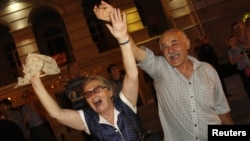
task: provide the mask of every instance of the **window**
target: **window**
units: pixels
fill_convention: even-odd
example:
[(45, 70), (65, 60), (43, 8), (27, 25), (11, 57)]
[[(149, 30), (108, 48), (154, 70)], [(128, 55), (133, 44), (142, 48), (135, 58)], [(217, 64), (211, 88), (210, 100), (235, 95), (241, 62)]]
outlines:
[(0, 87), (16, 82), (17, 82), (17, 78), (22, 72), (21, 67), (22, 67), (21, 63), (19, 59), (19, 56), (17, 52), (16, 47), (14, 43), (12, 35), (9, 33), (9, 29), (7, 27), (3, 26), (0, 25), (0, 38), (1, 38), (0, 42), (1, 46), (0, 51), (0, 67), (1, 65), (0, 74)]
[(67, 33), (64, 23), (60, 16), (57, 12), (52, 9), (48, 7), (41, 7), (35, 12), (37, 12), (32, 20), (33, 29), (37, 42), (39, 50), (40, 53), (46, 55), (53, 57), (56, 61), (59, 66), (65, 65), (74, 60), (73, 56), (71, 53), (71, 49), (72, 49)]
[(52, 27), (45, 32), (45, 36), (44, 38), (49, 51), (48, 51), (50, 56), (52, 56), (56, 61), (58, 65), (63, 65), (67, 63), (66, 51), (67, 49), (66, 44), (64, 38), (63, 32), (59, 29), (55, 27)]
[(96, 44), (98, 48), (99, 52), (103, 52), (119, 47), (119, 46), (116, 39), (114, 38), (106, 27), (103, 21), (97, 19), (93, 11), (93, 6), (99, 2), (98, 0), (94, 0), (88, 1), (85, 0), (82, 5), (84, 14), (88, 25), (91, 36), (93, 40)]

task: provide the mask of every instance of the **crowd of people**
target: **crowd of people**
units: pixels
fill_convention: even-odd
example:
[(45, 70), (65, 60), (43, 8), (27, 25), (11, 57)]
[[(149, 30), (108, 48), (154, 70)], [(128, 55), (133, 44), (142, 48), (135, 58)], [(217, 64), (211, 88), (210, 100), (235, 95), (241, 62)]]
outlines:
[(10, 124), (16, 124), (18, 128), (22, 131), (22, 134), (25, 139), (25, 141), (45, 141), (43, 140), (50, 141), (55, 141), (57, 140), (53, 130), (46, 116), (47, 113), (43, 107), (40, 103), (40, 102), (36, 97), (34, 93), (30, 90), (27, 89), (23, 91), (22, 96), (25, 102), (24, 105), (21, 106), (17, 108), (13, 108), (11, 99), (7, 99), (7, 98), (0, 101), (0, 120), (7, 120), (12, 122), (14, 123), (7, 123)]
[[(248, 17), (243, 20), (242, 19), (231, 24), (231, 34), (225, 39), (225, 43), (228, 47), (227, 55), (229, 60), (230, 65), (236, 66), (236, 67), (243, 83), (243, 86), (249, 98), (250, 98), (250, 76), (246, 73), (247, 69), (250, 65), (250, 17)], [(231, 95), (227, 90), (224, 80), (221, 66), (219, 63), (219, 57), (216, 52), (215, 50), (208, 41), (208, 37), (206, 35), (204, 36), (195, 40), (195, 45), (194, 50), (197, 56), (200, 61), (204, 61), (209, 63), (216, 69), (218, 73), (226, 96), (231, 96)]]
[[(195, 49), (198, 59), (188, 54), (191, 45), (189, 37), (182, 30), (174, 28), (169, 29), (163, 32), (159, 40), (159, 44), (162, 55), (155, 55), (153, 51), (145, 46), (137, 46), (127, 29), (126, 16), (119, 8), (115, 8), (103, 1), (98, 5), (93, 8), (94, 12), (97, 18), (106, 22), (107, 28), (117, 40), (121, 50), (124, 70), (126, 72), (122, 75), (116, 64), (112, 64), (106, 69), (111, 79), (96, 75), (92, 75), (84, 77), (80, 74), (78, 66), (74, 63), (67, 69), (71, 78), (65, 87), (66, 91), (66, 96), (70, 99), (73, 97), (83, 96), (87, 106), (83, 108), (62, 108), (53, 98), (46, 89), (40, 77), (40, 72), (32, 75), (31, 84), (36, 95), (39, 100), (49, 115), (60, 123), (74, 129), (83, 131), (92, 136), (92, 139), (96, 141), (101, 140), (107, 141), (114, 140), (122, 140), (127, 141), (136, 140), (140, 140), (140, 135), (143, 131), (140, 121), (137, 115), (137, 107), (139, 86), (138, 67), (145, 71), (153, 80), (156, 93), (158, 112), (163, 130), (164, 138), (160, 140), (169, 141), (196, 140), (205, 141), (208, 139), (208, 125), (230, 125), (235, 124), (230, 113), (230, 107), (227, 100), (227, 96), (230, 96), (225, 84), (218, 56), (214, 48), (210, 43), (207, 35), (195, 40), (196, 45)], [(232, 35), (229, 36), (226, 43), (229, 46), (228, 53), (229, 60), (231, 64), (236, 64), (248, 95), (250, 98), (250, 77), (246, 75), (245, 71), (246, 67), (250, 65), (249, 57), (246, 51), (250, 46), (250, 17), (243, 22), (241, 21), (232, 24)], [(25, 114), (23, 116), (24, 123), (28, 124), (29, 136), (33, 141), (36, 135), (43, 133), (50, 137), (51, 141), (56, 140), (52, 130), (45, 118), (42, 118), (38, 108), (34, 108), (36, 103), (30, 103), (27, 98), (25, 105), (22, 110)], [(36, 128), (40, 123), (44, 125), (42, 129), (37, 130), (38, 134), (33, 132), (33, 124)], [(35, 119), (31, 120), (31, 115), (27, 114), (32, 112), (36, 113)], [(23, 99), (33, 96), (24, 92)], [(1, 117), (7, 119), (7, 114), (2, 114)]]
[(216, 70), (219, 76), (223, 89), (224, 92), (226, 96), (231, 96), (231, 94), (229, 94), (224, 80), (224, 77), (222, 68), (219, 62), (219, 57), (214, 48), (211, 44), (208, 36), (206, 35), (205, 35), (200, 39), (201, 38), (197, 38), (195, 41), (196, 45), (194, 49), (195, 49), (195, 53), (197, 54), (199, 60), (205, 62), (206, 62), (212, 65)]
[(229, 48), (228, 53), (229, 60), (232, 65), (236, 65), (238, 71), (240, 75), (241, 79), (243, 83), (243, 86), (249, 98), (250, 98), (250, 76), (246, 74), (246, 70), (249, 65), (250, 67), (250, 53), (249, 55), (250, 47), (250, 16), (243, 21), (242, 20), (234, 22), (231, 26), (232, 32), (232, 34), (228, 36), (227, 41), (226, 41)]
[(25, 101), (25, 103), (22, 107), (23, 122), (24, 122), (30, 133), (30, 135), (31, 141), (45, 141), (43, 140), (50, 141), (56, 141), (56, 137), (54, 133), (53, 129), (47, 119), (47, 113), (42, 105), (35, 95), (33, 91), (27, 89), (23, 91), (22, 97)]
[(21, 110), (15, 109), (12, 107), (12, 101), (9, 99), (6, 98), (0, 101), (0, 119), (2, 120), (6, 120), (11, 121), (19, 127), (22, 132), (22, 134), (26, 140), (29, 140), (30, 136), (30, 134), (28, 128), (27, 128), (25, 123), (24, 122), (23, 117), (20, 111)]

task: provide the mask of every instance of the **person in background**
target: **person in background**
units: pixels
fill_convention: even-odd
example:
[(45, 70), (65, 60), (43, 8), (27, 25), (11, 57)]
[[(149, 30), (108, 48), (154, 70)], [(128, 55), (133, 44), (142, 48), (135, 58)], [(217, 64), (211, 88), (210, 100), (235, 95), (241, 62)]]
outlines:
[(226, 96), (231, 96), (231, 94), (229, 94), (226, 86), (221, 65), (219, 63), (219, 58), (213, 47), (210, 43), (209, 39), (207, 35), (204, 35), (202, 39), (202, 45), (200, 47), (199, 53), (198, 57), (199, 55), (199, 60), (202, 61), (206, 62), (212, 65), (216, 70), (219, 76), (223, 89), (224, 92)]
[(67, 70), (69, 78), (69, 79), (66, 84), (65, 87), (65, 92), (69, 99), (72, 99), (77, 97), (82, 96), (82, 92), (81, 88), (78, 88), (81, 86), (84, 79), (83, 75), (82, 75), (79, 67), (77, 63), (75, 62), (70, 63), (67, 67)]
[[(188, 50), (190, 49), (190, 40), (182, 30), (178, 29), (169, 29), (162, 34), (159, 41), (160, 47), (163, 53), (163, 56), (158, 56), (154, 55), (153, 51), (144, 46), (140, 47), (136, 46), (135, 42), (130, 41), (137, 64), (141, 68), (153, 78), (158, 100), (158, 108), (160, 120), (163, 128), (164, 136), (164, 141), (174, 141), (193, 140), (208, 141), (208, 125), (234, 124), (230, 114), (230, 108), (224, 93), (217, 71), (209, 64), (205, 62), (201, 62), (188, 54)], [(113, 20), (107, 17), (114, 8), (102, 0), (100, 5), (95, 7), (94, 11), (98, 19), (108, 22)]]
[(246, 48), (245, 49), (246, 54), (247, 53), (249, 60), (250, 58), (250, 17), (247, 17), (245, 20), (245, 40), (244, 45)]
[(245, 51), (245, 46), (244, 48), (243, 44), (239, 44), (237, 38), (233, 35), (232, 35), (228, 37), (227, 42), (228, 47), (229, 45), (228, 55), (230, 63), (231, 64), (233, 65), (236, 64), (237, 68), (238, 71), (242, 80), (243, 84), (243, 85), (248, 96), (250, 99), (250, 77), (245, 74), (245, 71), (246, 67), (250, 65), (250, 61)]
[(245, 43), (244, 41), (245, 45), (246, 46), (248, 47), (246, 48), (250, 48), (250, 17), (247, 17), (245, 20), (244, 25), (245, 23)]
[(246, 21), (237, 21), (233, 23), (232, 23), (231, 27), (232, 31), (232, 33), (235, 37), (236, 38), (238, 43), (241, 44), (243, 44), (248, 50), (250, 47), (250, 17), (248, 17), (244, 20)]
[(84, 81), (83, 86), (84, 97), (91, 108), (79, 110), (69, 109), (62, 109), (51, 96), (45, 88), (40, 77), (41, 73), (34, 74), (31, 79), (31, 84), (41, 102), (51, 117), (55, 118), (59, 122), (74, 129), (79, 130), (85, 131), (87, 133), (92, 135), (95, 139), (99, 141), (125, 141), (139, 140), (139, 136), (135, 130), (138, 129), (140, 132), (140, 126), (138, 118), (136, 112), (136, 106), (138, 95), (138, 89), (139, 85), (138, 78), (138, 71), (133, 54), (131, 46), (132, 39), (130, 39), (127, 33), (126, 15), (125, 13), (121, 13), (119, 9), (113, 9), (109, 16), (112, 20), (111, 19), (111, 24), (107, 24), (108, 29), (117, 40), (120, 46), (122, 54), (122, 58), (125, 71), (126, 71), (122, 88), (119, 97), (112, 99), (114, 92), (112, 87), (108, 80), (104, 77), (95, 75), (87, 77)]
[(65, 93), (68, 98), (70, 102), (70, 104), (68, 108), (72, 108), (77, 110), (88, 106), (88, 105), (85, 99), (73, 100), (76, 99), (80, 97), (83, 97), (82, 83), (83, 83), (85, 77), (82, 74), (80, 70), (79, 65), (75, 62), (73, 62), (68, 65), (67, 69), (69, 77), (69, 79), (65, 85), (64, 87), (65, 89)]
[[(119, 94), (122, 88), (124, 76), (125, 73), (123, 69), (122, 71), (120, 70), (119, 70), (117, 65), (115, 64), (110, 64), (107, 69), (107, 71), (110, 75), (110, 77), (109, 81), (111, 84), (114, 92), (113, 97), (114, 98), (118, 96), (119, 96)], [(138, 107), (142, 105), (142, 102), (140, 98), (138, 98), (137, 105)]]
[(22, 114), (24, 118), (24, 122), (28, 127), (30, 131), (31, 141), (56, 141), (56, 137), (55, 136), (52, 128), (49, 122), (46, 118), (46, 112), (39, 101), (36, 98), (34, 94), (31, 90), (26, 89), (26, 90), (23, 91), (22, 97), (25, 101), (25, 103), (22, 107)]
[(114, 91), (114, 97), (117, 97), (118, 96), (120, 91), (121, 91), (123, 83), (123, 79), (124, 77), (121, 72), (118, 68), (117, 65), (113, 64), (110, 64), (107, 69), (108, 74), (110, 75), (110, 79), (109, 80), (111, 84)]
[[(81, 71), (77, 62), (73, 62), (68, 65), (67, 70), (69, 77), (69, 79), (64, 87), (65, 87), (65, 93), (67, 97), (67, 101), (70, 101), (67, 103), (69, 103), (67, 107), (64, 108), (76, 109), (77, 110), (82, 109), (88, 107), (88, 105), (86, 101), (86, 99), (82, 98), (79, 99), (79, 97), (83, 97), (83, 92), (82, 85), (84, 81), (85, 77), (82, 75)], [(82, 132), (85, 141), (91, 141), (92, 139), (92, 137), (84, 132)], [(73, 100), (76, 99), (78, 100)], [(70, 128), (69, 131), (71, 130)]]
[(245, 44), (245, 25), (243, 21), (236, 21), (235, 23), (234, 21), (231, 25), (232, 35), (236, 38), (238, 43), (241, 44)]
[(232, 31), (232, 32), (234, 36), (237, 40), (238, 44), (242, 44), (243, 45), (248, 56), (250, 59), (250, 17), (248, 17), (243, 21), (239, 21), (232, 23), (231, 27)]
[(1, 119), (9, 120), (15, 122), (19, 127), (22, 131), (24, 136), (25, 136), (26, 141), (29, 141), (30, 138), (29, 131), (24, 123), (24, 122), (21, 112), (17, 110), (12, 108), (12, 101), (6, 98), (1, 101), (0, 102), (0, 113), (2, 113)]

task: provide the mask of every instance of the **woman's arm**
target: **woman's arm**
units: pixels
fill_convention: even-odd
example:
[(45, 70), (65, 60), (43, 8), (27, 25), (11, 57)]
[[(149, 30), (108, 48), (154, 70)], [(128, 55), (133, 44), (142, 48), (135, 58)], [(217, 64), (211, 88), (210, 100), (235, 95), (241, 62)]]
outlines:
[(75, 129), (80, 130), (85, 130), (85, 126), (81, 118), (79, 113), (75, 110), (65, 109), (60, 108), (56, 101), (55, 101), (45, 88), (40, 78), (40, 72), (38, 72), (38, 73), (33, 76), (32, 75), (31, 82), (32, 86), (37, 96), (44, 107), (51, 117), (56, 119), (60, 123)]
[(125, 97), (131, 102), (133, 106), (136, 106), (138, 95), (138, 85), (139, 87), (138, 80), (138, 71), (133, 52), (131, 42), (133, 42), (128, 33), (127, 28), (126, 16), (125, 12), (122, 12), (118, 9), (114, 8), (110, 15), (111, 24), (106, 24), (107, 27), (113, 36), (117, 39), (121, 49), (122, 54), (122, 58), (125, 71), (126, 71), (123, 84), (122, 91)]

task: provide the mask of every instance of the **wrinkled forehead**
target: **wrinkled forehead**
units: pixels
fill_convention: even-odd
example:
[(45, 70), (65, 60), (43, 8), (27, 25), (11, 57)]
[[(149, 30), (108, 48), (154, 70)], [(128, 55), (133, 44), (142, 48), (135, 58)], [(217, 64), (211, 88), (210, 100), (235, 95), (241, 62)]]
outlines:
[(160, 40), (160, 44), (167, 44), (177, 42), (183, 39), (184, 39), (185, 35), (181, 32), (175, 31), (168, 31), (170, 32), (165, 32), (162, 36)]
[(102, 86), (110, 88), (108, 87), (110, 86), (106, 83), (104, 82), (106, 81), (100, 80), (90, 80), (86, 83), (85, 84), (83, 87), (83, 90), (86, 91), (91, 90), (98, 86)]

